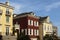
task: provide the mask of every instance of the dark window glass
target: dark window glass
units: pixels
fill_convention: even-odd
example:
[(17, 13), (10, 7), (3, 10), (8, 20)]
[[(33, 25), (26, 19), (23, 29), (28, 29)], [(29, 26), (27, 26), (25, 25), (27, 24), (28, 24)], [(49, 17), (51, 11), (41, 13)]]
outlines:
[(9, 27), (6, 27), (6, 35), (9, 35)]
[(9, 14), (9, 8), (6, 9), (6, 14)]
[(9, 22), (9, 16), (6, 16), (6, 22)]

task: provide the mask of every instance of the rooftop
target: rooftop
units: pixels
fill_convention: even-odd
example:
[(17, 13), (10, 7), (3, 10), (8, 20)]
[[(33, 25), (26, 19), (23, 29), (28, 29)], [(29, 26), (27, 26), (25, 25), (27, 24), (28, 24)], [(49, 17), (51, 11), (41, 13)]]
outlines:
[(18, 14), (14, 17), (16, 18), (21, 17), (30, 16), (31, 17), (38, 18), (38, 16), (37, 16), (32, 12), (23, 12), (25, 13)]
[(8, 5), (7, 1), (6, 3), (0, 3), (0, 6), (8, 7), (13, 9), (15, 8), (9, 5)]

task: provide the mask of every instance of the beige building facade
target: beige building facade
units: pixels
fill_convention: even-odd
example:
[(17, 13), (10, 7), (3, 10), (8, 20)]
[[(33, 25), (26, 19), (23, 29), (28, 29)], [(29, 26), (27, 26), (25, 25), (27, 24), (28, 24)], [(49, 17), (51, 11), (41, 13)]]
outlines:
[(12, 33), (13, 21), (13, 7), (9, 5), (9, 2), (5, 2), (7, 3), (0, 3), (0, 33), (3, 35), (8, 35)]
[(40, 40), (43, 40), (43, 38), (46, 34), (50, 34), (49, 35), (53, 33), (53, 29), (52, 24), (50, 21), (50, 20), (49, 16), (45, 16), (47, 17), (40, 17), (39, 22), (39, 30), (40, 34), (39, 32), (40, 36)]

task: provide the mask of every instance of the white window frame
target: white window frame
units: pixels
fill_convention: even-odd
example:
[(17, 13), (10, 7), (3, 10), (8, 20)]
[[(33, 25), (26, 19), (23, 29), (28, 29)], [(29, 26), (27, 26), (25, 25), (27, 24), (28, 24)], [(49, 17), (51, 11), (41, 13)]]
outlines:
[(34, 29), (34, 34), (36, 37), (36, 29)]
[(30, 29), (28, 29), (28, 35), (30, 35)]
[(37, 37), (39, 34), (39, 30), (37, 30)]
[(33, 25), (33, 20), (31, 20), (31, 25)]
[(37, 22), (37, 27), (38, 25), (38, 20)]
[(33, 35), (33, 29), (31, 29), (31, 35)]
[(30, 19), (28, 19), (28, 25), (30, 25)]
[(34, 21), (34, 26), (36, 26), (36, 21)]
[(25, 29), (25, 35), (27, 35), (27, 29)]

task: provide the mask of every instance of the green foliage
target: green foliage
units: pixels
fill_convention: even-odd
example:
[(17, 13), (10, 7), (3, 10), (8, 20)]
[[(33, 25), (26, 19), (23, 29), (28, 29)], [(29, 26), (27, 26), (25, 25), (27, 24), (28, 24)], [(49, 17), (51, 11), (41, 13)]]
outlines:
[(58, 40), (58, 37), (57, 36), (52, 34), (53, 35), (50, 35), (46, 34), (43, 38), (43, 40)]
[(45, 40), (53, 40), (52, 36), (51, 36), (47, 34), (42, 38)]
[(30, 40), (29, 36), (24, 34), (24, 32), (22, 33), (18, 36), (17, 40)]

